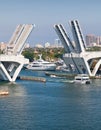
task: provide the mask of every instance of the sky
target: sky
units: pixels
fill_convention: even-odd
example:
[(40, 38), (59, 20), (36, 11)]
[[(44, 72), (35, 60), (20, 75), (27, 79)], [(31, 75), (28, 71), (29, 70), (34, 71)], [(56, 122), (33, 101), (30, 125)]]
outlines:
[(33, 29), (27, 40), (27, 42), (31, 45), (29, 46), (34, 46), (37, 44), (43, 44), (47, 42), (53, 44), (55, 39), (59, 38), (58, 37), (53, 27), (55, 23), (56, 24), (60, 24), (59, 23), (63, 24), (68, 34), (71, 35), (71, 31), (68, 22), (75, 19), (79, 20), (80, 25), (84, 36), (88, 34), (94, 34), (100, 36), (101, 36), (101, 0), (0, 0), (0, 42), (9, 42), (10, 39), (15, 29), (18, 24), (35, 24), (35, 28), (33, 28)]

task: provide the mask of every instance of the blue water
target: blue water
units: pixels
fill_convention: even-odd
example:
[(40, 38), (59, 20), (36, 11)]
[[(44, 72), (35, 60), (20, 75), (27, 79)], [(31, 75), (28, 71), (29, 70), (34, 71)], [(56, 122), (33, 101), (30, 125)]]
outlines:
[(99, 79), (94, 79), (90, 85), (81, 85), (73, 84), (68, 81), (70, 81), (69, 79), (61, 78), (55, 77), (57, 78), (53, 78), (46, 76), (45, 76), (44, 72), (37, 72), (25, 70), (23, 70), (20, 75), (31, 75), (40, 77), (44, 77), (47, 79), (46, 83), (41, 82), (29, 81), (21, 80), (17, 80), (15, 84), (5, 83), (1, 83), (0, 85), (0, 89), (2, 89), (9, 90), (10, 94), (7, 96), (0, 96), (0, 130), (101, 130), (101, 80)]

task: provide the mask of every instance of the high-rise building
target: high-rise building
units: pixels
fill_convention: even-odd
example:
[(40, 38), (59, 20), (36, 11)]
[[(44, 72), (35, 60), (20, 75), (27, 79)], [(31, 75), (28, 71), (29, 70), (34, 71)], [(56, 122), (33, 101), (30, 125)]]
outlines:
[(86, 36), (86, 45), (88, 46), (92, 46), (92, 44), (97, 43), (97, 38), (96, 40), (97, 37), (95, 35), (91, 34), (87, 35)]
[(98, 36), (96, 39), (97, 45), (101, 45), (101, 36)]
[(55, 47), (61, 47), (62, 45), (60, 39), (55, 39)]

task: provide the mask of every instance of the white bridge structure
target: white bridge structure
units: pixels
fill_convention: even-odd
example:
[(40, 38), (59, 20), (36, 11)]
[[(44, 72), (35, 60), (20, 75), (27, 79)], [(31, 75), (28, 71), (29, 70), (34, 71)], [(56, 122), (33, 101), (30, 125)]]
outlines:
[(55, 30), (59, 37), (64, 47), (66, 53), (63, 56), (64, 61), (69, 68), (70, 68), (71, 72), (73, 72), (75, 67), (75, 69), (77, 74), (85, 74), (83, 73), (90, 75), (88, 76), (93, 76), (97, 75), (98, 72), (101, 68), (101, 52), (99, 51), (94, 52), (86, 51), (86, 46), (82, 32), (79, 24), (78, 20), (73, 20), (69, 22), (70, 24), (70, 25), (72, 32), (74, 40), (74, 45), (73, 43), (67, 34), (66, 30), (65, 29), (62, 24), (60, 24), (54, 25)]
[(16, 79), (22, 68), (24, 64), (28, 64), (29, 62), (29, 60), (23, 57), (25, 56), (21, 55), (22, 52), (25, 46), (25, 43), (27, 39), (33, 28), (33, 25), (31, 24), (21, 24), (23, 25), (18, 25), (9, 42), (7, 45), (7, 48), (5, 49), (5, 53), (0, 55), (0, 80), (6, 80), (12, 82), (14, 82)]

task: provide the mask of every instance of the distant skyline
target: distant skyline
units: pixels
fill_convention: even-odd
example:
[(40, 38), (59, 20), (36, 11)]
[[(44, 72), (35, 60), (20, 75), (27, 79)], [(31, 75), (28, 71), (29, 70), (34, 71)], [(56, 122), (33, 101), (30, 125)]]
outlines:
[(18, 24), (35, 24), (36, 26), (33, 30), (27, 41), (29, 42), (31, 46), (35, 46), (35, 44), (39, 43), (43, 44), (47, 42), (54, 43), (54, 40), (58, 37), (53, 27), (54, 25), (59, 23), (63, 24), (66, 29), (68, 34), (70, 34), (70, 30), (68, 22), (70, 21), (68, 20), (78, 19), (80, 23), (82, 31), (85, 37), (86, 34), (94, 34), (100, 36), (101, 36), (101, 13), (100, 15), (101, 9), (101, 0), (83, 0), (85, 1), (79, 0), (32, 0), (8, 0), (10, 1), (4, 0), (0, 0), (0, 42), (8, 42), (13, 33), (15, 29)]

